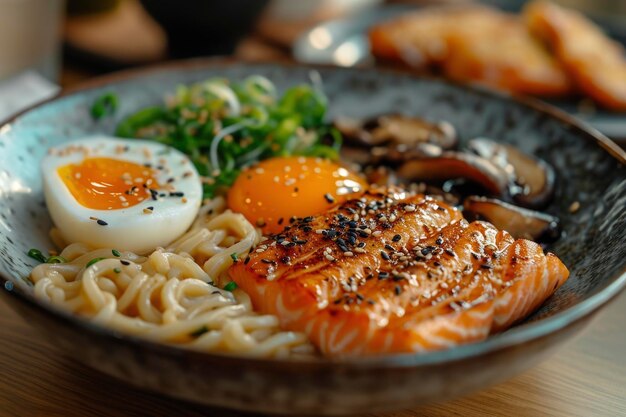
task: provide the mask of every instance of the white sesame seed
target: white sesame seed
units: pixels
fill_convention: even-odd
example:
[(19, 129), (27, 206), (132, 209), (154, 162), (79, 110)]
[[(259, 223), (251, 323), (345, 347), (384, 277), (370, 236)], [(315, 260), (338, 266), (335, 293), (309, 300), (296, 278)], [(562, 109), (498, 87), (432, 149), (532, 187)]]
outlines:
[(414, 205), (406, 205), (404, 208), (404, 210), (408, 212), (412, 212), (416, 211), (416, 206)]
[(354, 256), (353, 252), (349, 251), (345, 251), (347, 252), (343, 252), (343, 255), (349, 257), (350, 257)]
[(329, 261), (334, 261), (335, 259), (334, 257), (327, 253), (325, 253), (325, 258)]

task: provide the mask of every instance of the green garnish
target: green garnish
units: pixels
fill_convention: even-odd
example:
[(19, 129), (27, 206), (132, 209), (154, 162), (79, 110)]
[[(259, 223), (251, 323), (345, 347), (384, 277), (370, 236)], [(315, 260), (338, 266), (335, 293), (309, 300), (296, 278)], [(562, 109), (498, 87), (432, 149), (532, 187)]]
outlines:
[(46, 263), (50, 264), (61, 263), (66, 263), (67, 261), (64, 257), (60, 256), (51, 256), (46, 259)]
[(231, 253), (230, 256), (234, 263), (238, 262), (238, 257), (237, 253)]
[(238, 288), (236, 282), (232, 281), (225, 285), (223, 289), (227, 291), (231, 292)]
[(187, 86), (179, 86), (173, 97), (168, 97), (166, 105), (144, 108), (122, 120), (117, 126), (116, 135), (121, 137), (150, 139), (171, 146), (188, 155), (201, 176), (209, 178), (203, 183), (205, 199), (221, 193), (234, 182), (243, 167), (274, 156), (302, 155), (337, 159), (342, 140), (340, 133), (324, 120), (329, 103), (323, 92), (309, 85), (298, 85), (289, 89), (280, 97), (273, 83), (263, 76), (251, 76), (238, 83), (232, 83), (225, 79), (215, 78)]
[(105, 258), (99, 257), (101, 258), (95, 258), (91, 260), (86, 264), (86, 268), (87, 268), (102, 260), (107, 259)]
[(34, 259), (40, 261), (38, 262), (44, 263), (46, 262), (46, 258), (39, 249), (31, 248), (28, 252), (28, 256)]
[(114, 249), (112, 251), (113, 256), (117, 257), (121, 257), (121, 253), (118, 250)]
[(113, 114), (116, 110), (118, 106), (118, 99), (116, 95), (112, 93), (106, 93), (96, 99), (93, 104), (91, 108), (91, 115), (94, 120), (98, 120), (105, 116)]
[(113, 269), (114, 272), (118, 274), (121, 273), (121, 269), (116, 267), (116, 268)]
[(190, 336), (196, 338), (208, 332), (209, 330), (207, 326), (203, 326), (191, 333), (190, 332)]

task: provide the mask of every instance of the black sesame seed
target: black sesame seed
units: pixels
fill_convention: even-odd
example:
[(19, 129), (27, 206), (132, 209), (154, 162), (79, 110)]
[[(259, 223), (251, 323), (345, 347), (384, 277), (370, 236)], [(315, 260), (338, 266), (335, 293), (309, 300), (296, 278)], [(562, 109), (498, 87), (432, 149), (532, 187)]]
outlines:
[(383, 280), (388, 278), (389, 277), (389, 273), (387, 272), (379, 272), (378, 277), (379, 280)]
[(434, 266), (438, 266), (437, 267), (441, 266), (441, 263), (437, 261), (433, 262)]
[(171, 177), (169, 178), (168, 178), (166, 182), (169, 183), (173, 183), (175, 180), (175, 178)]
[(315, 219), (311, 216), (309, 216), (302, 219), (302, 222), (307, 223), (311, 222)]
[(168, 195), (165, 193), (161, 193), (160, 192), (159, 197), (165, 197)]
[(397, 282), (401, 281), (405, 279), (403, 276), (399, 275), (395, 275), (392, 277), (393, 281)]
[(289, 256), (285, 256), (280, 259), (282, 263), (287, 264), (289, 264), (291, 262), (291, 258)]
[(368, 299), (366, 302), (371, 305), (374, 305), (375, 303), (376, 302), (372, 299)]
[(337, 299), (332, 302), (335, 304), (340, 304), (342, 300), (341, 298)]
[(374, 275), (371, 273), (370, 273), (366, 276), (366, 280), (369, 280), (373, 279)]
[(365, 247), (366, 243), (365, 242), (361, 242), (357, 244), (358, 249), (359, 248), (361, 248)]
[(355, 221), (349, 221), (348, 224), (349, 227), (352, 228), (356, 228), (358, 225), (359, 224)]
[(396, 285), (394, 288), (394, 290), (395, 294), (399, 296), (402, 292), (402, 287), (400, 285)]
[(386, 253), (387, 252), (381, 251), (381, 257), (385, 260), (390, 260), (390, 256)]
[(284, 221), (284, 217), (283, 219), (282, 217), (278, 219), (277, 223), (278, 225), (282, 225)]
[(249, 263), (251, 258), (249, 257), (251, 256), (246, 256), (245, 261), (244, 259), (244, 264), (247, 265)]
[(492, 269), (492, 266), (488, 264), (481, 264), (480, 267), (484, 269)]
[(385, 246), (385, 250), (386, 249), (390, 251), (395, 251), (395, 248), (388, 244), (385, 244), (384, 248)]
[(397, 234), (392, 238), (393, 243), (394, 242), (397, 242), (401, 240), (401, 235)]
[(426, 256), (431, 253), (436, 249), (434, 246), (427, 246), (421, 250), (421, 254), (424, 256)]
[(435, 243), (438, 245), (441, 245), (443, 242), (444, 241), (442, 237), (440, 236), (436, 239)]
[(125, 260), (120, 260), (121, 264), (126, 266), (130, 265), (130, 262)]
[(102, 226), (106, 226), (109, 224), (106, 221), (99, 219), (97, 220), (97, 224)]
[(359, 236), (362, 238), (367, 238), (369, 236), (368, 233), (365, 232), (361, 230), (361, 231), (358, 232)]
[(184, 193), (182, 192), (170, 192), (169, 195), (171, 197), (183, 197), (184, 195)]
[(445, 253), (453, 257), (457, 256), (456, 255), (451, 249), (447, 248), (443, 250), (445, 251)]
[(327, 194), (324, 194), (324, 197), (327, 202), (331, 204), (335, 202), (335, 199), (329, 193), (325, 193)]
[(364, 300), (364, 296), (361, 294), (357, 293), (356, 295), (357, 299), (362, 300), (360, 301)]

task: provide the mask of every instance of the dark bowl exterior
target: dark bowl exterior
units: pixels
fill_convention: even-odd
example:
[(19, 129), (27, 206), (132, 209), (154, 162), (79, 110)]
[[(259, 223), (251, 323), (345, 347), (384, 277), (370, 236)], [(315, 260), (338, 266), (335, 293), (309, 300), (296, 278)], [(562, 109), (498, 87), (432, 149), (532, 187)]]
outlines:
[[(540, 104), (524, 102), (482, 90), (390, 72), (241, 63), (226, 61), (190, 61), (155, 69), (121, 74), (106, 78), (38, 106), (0, 126), (0, 275), (5, 287), (0, 293), (20, 314), (43, 332), (64, 352), (98, 370), (144, 388), (200, 403), (246, 410), (288, 414), (301, 413), (332, 414), (366, 412), (407, 407), (457, 397), (507, 379), (542, 360), (591, 321), (592, 316), (626, 285), (626, 178), (624, 152), (601, 135)], [(195, 352), (157, 344), (112, 332), (35, 301), (25, 278), (34, 264), (25, 254), (29, 247), (50, 247), (47, 234), (50, 223), (42, 201), (40, 173), (36, 165), (48, 147), (90, 133), (111, 132), (120, 118), (139, 107), (160, 102), (163, 94), (178, 85), (216, 76), (240, 78), (250, 74), (262, 74), (277, 82), (279, 89), (308, 80), (310, 71), (319, 71), (331, 103), (331, 115), (365, 116), (385, 111), (418, 114), (433, 121), (448, 120), (457, 127), (462, 141), (481, 135), (512, 143), (551, 162), (558, 174), (557, 194), (548, 211), (560, 217), (566, 234), (548, 249), (560, 256), (571, 271), (571, 278), (528, 321), (484, 342), (430, 354), (337, 360), (324, 359), (279, 361), (241, 358)], [(95, 123), (89, 116), (89, 106), (98, 95), (110, 91), (119, 95), (121, 106), (116, 116)], [(568, 207), (577, 200), (582, 208), (573, 214)]]

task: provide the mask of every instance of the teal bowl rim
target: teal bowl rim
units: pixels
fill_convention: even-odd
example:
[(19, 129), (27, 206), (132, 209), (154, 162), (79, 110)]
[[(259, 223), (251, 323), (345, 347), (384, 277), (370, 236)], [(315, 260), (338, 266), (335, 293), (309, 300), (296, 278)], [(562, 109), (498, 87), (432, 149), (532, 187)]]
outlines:
[[(33, 295), (16, 286), (11, 289), (7, 288), (7, 283), (13, 281), (0, 273), (0, 279), (3, 283), (4, 293), (45, 314), (51, 314), (53, 319), (122, 343), (127, 343), (137, 348), (150, 350), (156, 353), (173, 357), (186, 357), (190, 360), (208, 361), (215, 360), (227, 363), (260, 367), (290, 369), (294, 365), (312, 366), (349, 367), (370, 369), (391, 368), (406, 368), (437, 365), (464, 360), (492, 353), (540, 339), (572, 325), (599, 310), (626, 288), (626, 260), (621, 272), (615, 274), (603, 288), (598, 289), (588, 298), (575, 305), (544, 319), (516, 326), (502, 333), (491, 336), (484, 341), (460, 346), (445, 350), (418, 354), (400, 354), (380, 356), (345, 358), (316, 357), (312, 358), (257, 358), (191, 350), (113, 331), (53, 306), (36, 300)], [(469, 86), (435, 77), (415, 76), (402, 70), (384, 69), (360, 69), (336, 67), (327, 65), (307, 65), (292, 63), (278, 63), (259, 61), (248, 61), (220, 57), (216, 58), (197, 58), (171, 62), (121, 71), (98, 77), (62, 91), (55, 96), (37, 103), (0, 123), (0, 132), (23, 115), (37, 108), (65, 97), (79, 95), (85, 91), (103, 87), (114, 83), (132, 81), (152, 73), (172, 72), (215, 67), (225, 67), (239, 65), (276, 65), (289, 68), (297, 68), (314, 70), (319, 69), (348, 72), (361, 71), (401, 75), (416, 79), (428, 80), (470, 90), (481, 95), (513, 101), (532, 110), (545, 114), (576, 130), (600, 146), (620, 163), (626, 166), (626, 152), (604, 135), (572, 116), (550, 105), (533, 98), (523, 97), (479, 86)]]

